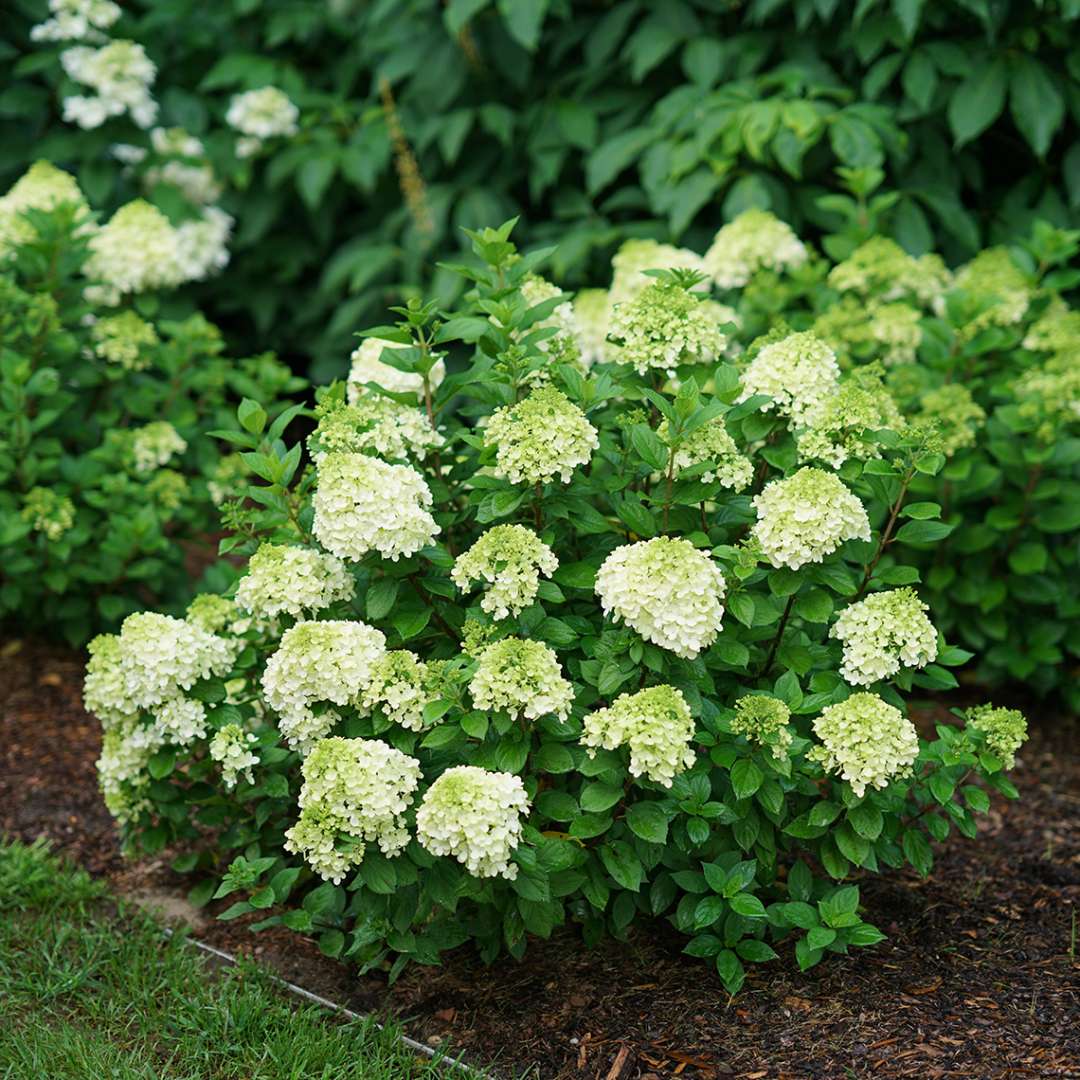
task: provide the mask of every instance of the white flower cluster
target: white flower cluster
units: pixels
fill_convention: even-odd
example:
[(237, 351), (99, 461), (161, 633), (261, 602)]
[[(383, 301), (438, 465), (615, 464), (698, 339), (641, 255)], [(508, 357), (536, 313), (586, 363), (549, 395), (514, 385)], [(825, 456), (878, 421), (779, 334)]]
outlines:
[(75, 507), (71, 499), (50, 488), (38, 486), (29, 490), (24, 497), (20, 515), (22, 519), (29, 522), (33, 530), (44, 534), (48, 541), (55, 542), (74, 526), (75, 520)]
[(142, 45), (128, 40), (113, 40), (97, 48), (81, 45), (66, 49), (61, 55), (61, 64), (69, 78), (90, 88), (95, 94), (70, 96), (63, 100), (63, 119), (86, 129), (97, 128), (110, 118), (128, 113), (136, 125), (144, 129), (152, 126), (157, 116), (158, 107), (150, 92), (157, 70)]
[(537, 594), (540, 574), (551, 576), (559, 566), (558, 560), (551, 548), (525, 526), (514, 524), (496, 526), (489, 529), (465, 552), (457, 557), (450, 575), (452, 580), (463, 592), (468, 590), (472, 581), (477, 580), (487, 583), (487, 589), (481, 601), (481, 608), (497, 619), (516, 616), (533, 602)]
[[(217, 201), (223, 189), (205, 155), (205, 147), (201, 141), (181, 127), (162, 128), (157, 126), (150, 131), (151, 146), (159, 159), (167, 159), (148, 168), (143, 177), (145, 188), (151, 189), (160, 183), (168, 183), (179, 189), (190, 202), (197, 206), (206, 206)], [(140, 148), (130, 148), (140, 151), (140, 161), (144, 153)]]
[[(689, 269), (708, 274), (704, 260), (696, 252), (648, 239), (633, 239), (625, 241), (612, 260), (613, 278), (608, 298), (611, 308), (632, 301), (646, 288), (656, 283), (657, 279), (645, 272), (653, 270)], [(704, 281), (695, 287), (695, 291), (708, 292), (708, 282)]]
[(767, 269), (781, 272), (798, 268), (807, 261), (808, 251), (789, 225), (767, 211), (755, 209), (745, 211), (719, 230), (704, 257), (705, 265), (720, 289), (730, 289), (743, 287), (758, 270)]
[[(717, 479), (724, 488), (737, 492), (747, 487), (753, 479), (754, 468), (750, 461), (740, 453), (736, 444), (728, 432), (723, 417), (715, 417), (695, 429), (681, 441), (674, 453), (675, 476), (680, 475), (684, 471), (707, 463), (708, 468), (701, 473), (701, 479), (707, 483)], [(657, 430), (658, 436), (670, 446), (668, 422), (664, 419)]]
[(811, 330), (831, 345), (837, 352), (842, 361), (876, 359), (889, 366), (915, 362), (923, 337), (920, 310), (904, 302), (884, 302), (846, 295), (817, 317)]
[(237, 157), (249, 157), (258, 152), (266, 139), (277, 137), (290, 137), (298, 132), (299, 110), (283, 91), (273, 86), (267, 86), (235, 95), (232, 99), (226, 114), (226, 122), (243, 136), (237, 141)]
[(835, 773), (848, 782), (856, 795), (862, 797), (868, 786), (880, 789), (887, 787), (892, 780), (910, 776), (919, 751), (917, 732), (911, 722), (897, 709), (874, 694), (860, 692), (839, 703), (825, 707), (813, 723), (813, 731), (823, 742), (809, 751), (807, 758), (820, 762), (827, 773)]
[(362, 862), (368, 843), (377, 843), (382, 853), (393, 857), (407, 845), (409, 838), (404, 819), (421, 777), (419, 762), (378, 740), (330, 738), (318, 742), (302, 765), (303, 783), (298, 802), (301, 809), (300, 820), (286, 832), (285, 849), (301, 855), (318, 875), (339, 884), (347, 871)]
[(929, 609), (910, 587), (874, 593), (842, 610), (829, 634), (843, 643), (843, 663), (839, 672), (850, 684), (867, 685), (894, 675), (901, 667), (922, 668), (937, 657), (937, 633), (926, 614)]
[(233, 788), (242, 774), (249, 784), (254, 782), (252, 768), (259, 763), (259, 756), (252, 751), (252, 745), (258, 740), (254, 733), (245, 731), (238, 723), (230, 723), (218, 730), (210, 741), (208, 749), (210, 758), (221, 765), (223, 782), (228, 790)]
[(714, 641), (719, 631), (724, 610), (721, 601), (725, 591), (725, 578), (706, 553), (697, 550), (687, 539), (658, 537), (618, 547), (609, 554), (598, 571), (595, 589), (605, 613), (624, 621), (645, 639), (684, 658), (693, 659)]
[[(568, 300), (557, 305), (550, 315), (529, 327), (527, 333), (540, 329), (555, 329), (555, 334), (538, 343), (538, 348), (550, 357), (552, 362), (581, 363), (581, 350), (579, 343), (580, 331), (572, 303)], [(561, 295), (563, 291), (539, 275), (531, 274), (522, 281), (520, 288), (522, 298), (530, 308)]]
[(510, 859), (521, 839), (522, 829), (521, 817), (529, 812), (529, 800), (520, 777), (504, 772), (491, 772), (475, 766), (462, 765), (448, 769), (431, 786), (424, 795), (416, 815), (417, 838), (426, 851), (439, 856), (449, 855), (464, 865), (468, 872), (477, 877), (501, 877), (513, 881), (519, 869)]
[(249, 560), (247, 572), (237, 585), (236, 604), (258, 617), (273, 618), (285, 612), (297, 619), (305, 613), (315, 613), (337, 602), (351, 600), (354, 593), (355, 582), (344, 563), (332, 555), (301, 547), (263, 543)]
[(1080, 420), (1080, 366), (1075, 352), (1063, 352), (1049, 357), (1042, 363), (1025, 371), (1011, 386), (1020, 417), (1032, 424), (1035, 436), (1045, 444), (1052, 444)]
[(687, 701), (679, 690), (666, 684), (618, 696), (610, 706), (587, 715), (584, 720), (582, 742), (593, 756), (597, 747), (612, 749), (627, 747), (630, 752), (629, 770), (633, 776), (643, 776), (665, 787), (671, 787), (674, 777), (694, 764), (695, 756), (690, 744), (694, 734), (694, 724)]
[(30, 33), (31, 41), (105, 40), (105, 36), (102, 32), (114, 24), (122, 13), (120, 6), (110, 0), (49, 0), (50, 18), (32, 28)]
[(316, 463), (328, 452), (358, 452), (370, 449), (387, 457), (401, 459), (410, 457), (423, 458), (431, 450), (441, 448), (446, 441), (419, 408), (399, 403), (379, 394), (366, 392), (353, 403), (330, 408), (321, 412), (317, 428), (309, 438), (308, 443)]
[(595, 289), (584, 289), (576, 293), (573, 303), (573, 311), (576, 324), (582, 364), (587, 368), (597, 363), (605, 362), (609, 349), (607, 342), (611, 307), (607, 290)]
[(107, 809), (118, 822), (125, 824), (135, 819), (139, 813), (151, 805), (144, 791), (150, 780), (148, 769), (149, 760), (162, 747), (163, 739), (155, 727), (142, 725), (137, 717), (130, 716), (111, 721), (103, 721), (102, 751), (96, 763), (99, 785)]
[(839, 367), (834, 351), (812, 332), (800, 332), (766, 345), (759, 350), (742, 373), (739, 402), (756, 395), (765, 395), (772, 400), (762, 406), (762, 411), (776, 410), (780, 415), (787, 416), (796, 426), (808, 426), (823, 403), (835, 394), (839, 380)]
[(218, 207), (208, 206), (203, 209), (198, 219), (183, 222), (175, 229), (176, 237), (175, 276), (179, 282), (202, 281), (224, 268), (229, 262), (228, 242), (234, 222), (232, 217)]
[(1015, 766), (1015, 754), (1027, 739), (1027, 723), (1023, 713), (1018, 710), (999, 707), (987, 703), (965, 710), (964, 717), (967, 725), (981, 732), (987, 748), (1002, 761), (1005, 768), (1010, 769)]
[(951, 280), (951, 274), (939, 256), (931, 253), (914, 259), (893, 240), (883, 236), (875, 236), (860, 246), (846, 259), (834, 266), (828, 277), (829, 285), (841, 292), (853, 292), (867, 298), (875, 298), (886, 302), (910, 297), (925, 306), (939, 303)]
[(961, 330), (962, 336), (969, 339), (988, 326), (1010, 326), (1020, 322), (1026, 314), (1032, 298), (1032, 290), (1027, 278), (1014, 261), (1006, 247), (985, 249), (956, 273), (955, 288), (976, 297), (983, 307)]
[(1054, 297), (1043, 313), (1029, 327), (1022, 342), (1023, 348), (1034, 351), (1041, 351), (1055, 353), (1075, 351), (1080, 345), (1080, 311), (1071, 310), (1066, 302), (1059, 297)]
[(506, 712), (515, 718), (522, 714), (530, 720), (553, 714), (563, 720), (568, 717), (574, 696), (572, 684), (564, 678), (556, 653), (543, 642), (509, 637), (486, 646), (478, 653), (476, 670), (471, 679), (469, 689), (475, 709)]
[(243, 632), (239, 627), (246, 621), (241, 616), (234, 602), (226, 597), (211, 593), (202, 593), (193, 598), (185, 613), (185, 619), (205, 631), (216, 634), (226, 631), (233, 633)]
[(520, 402), (497, 409), (492, 415), (484, 432), (484, 445), (496, 447), (496, 473), (507, 478), (513, 483), (542, 484), (559, 477), (564, 484), (570, 482), (575, 466), (587, 464), (599, 444), (597, 433), (582, 411), (560, 391), (549, 385), (534, 390)]
[(168, 464), (174, 455), (185, 453), (188, 444), (168, 421), (154, 421), (134, 430), (131, 434), (131, 449), (134, 470), (140, 474), (145, 474)]
[(153, 325), (141, 318), (134, 310), (129, 309), (117, 314), (98, 319), (91, 327), (91, 336), (94, 342), (93, 355), (131, 371), (145, 370), (151, 363), (145, 352), (159, 344), (160, 340)]
[[(405, 349), (411, 347), (404, 344), (371, 337), (364, 340), (353, 352), (350, 358), (351, 366), (348, 378), (348, 401), (353, 404), (370, 391), (364, 384), (371, 383), (393, 393), (421, 393), (424, 379), (419, 373), (401, 371), (382, 360), (381, 356), (386, 349)], [(440, 358), (434, 364), (429, 374), (431, 388), (437, 387), (445, 377), (445, 362)]]
[(739, 698), (735, 703), (735, 714), (730, 723), (731, 732), (736, 735), (742, 735), (752, 742), (769, 749), (775, 760), (784, 760), (794, 739), (787, 725), (790, 719), (790, 709), (784, 701), (764, 693), (752, 693)]
[(752, 500), (758, 516), (751, 533), (771, 565), (796, 570), (808, 563), (822, 561), (843, 543), (852, 539), (870, 540), (870, 526), (864, 506), (836, 475), (815, 468), (803, 467), (790, 477), (773, 480)]
[(325, 704), (342, 707), (352, 704), (357, 700), (370, 679), (372, 666), (385, 652), (385, 636), (378, 630), (360, 621), (302, 621), (284, 632), (277, 650), (268, 659), (262, 678), (262, 686), (267, 704), (280, 718), (279, 729), (291, 746), (305, 753), (334, 727), (341, 715), (332, 708), (324, 707), (317, 713), (314, 706)]
[(369, 681), (361, 693), (358, 704), (364, 711), (379, 709), (388, 720), (410, 730), (421, 731), (425, 727), (424, 710), (426, 705), (437, 699), (439, 678), (444, 661), (425, 663), (407, 650), (388, 651), (371, 665)]
[(33, 240), (36, 234), (33, 226), (22, 214), (29, 209), (47, 211), (64, 204), (72, 204), (83, 223), (79, 231), (90, 231), (93, 227), (87, 219), (89, 210), (86, 200), (73, 176), (45, 161), (38, 161), (31, 166), (0, 200), (0, 257), (16, 247)]
[(314, 515), (313, 534), (327, 550), (345, 560), (358, 561), (372, 549), (395, 562), (402, 556), (410, 556), (432, 542), (440, 529), (427, 509), (432, 503), (431, 492), (422, 476), (409, 466), (390, 464), (364, 454), (337, 452), (324, 455), (317, 468), (317, 487), (313, 499)]
[(631, 301), (616, 304), (611, 315), (610, 336), (621, 344), (612, 357), (618, 362), (631, 365), (642, 375), (652, 369), (671, 371), (679, 365), (714, 361), (728, 345), (714, 306), (705, 302), (680, 285), (670, 282), (657, 282), (646, 287)]

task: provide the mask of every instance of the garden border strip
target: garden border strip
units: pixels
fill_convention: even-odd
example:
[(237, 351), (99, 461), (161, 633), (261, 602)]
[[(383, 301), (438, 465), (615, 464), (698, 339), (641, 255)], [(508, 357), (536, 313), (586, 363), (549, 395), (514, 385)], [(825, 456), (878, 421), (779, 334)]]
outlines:
[[(271, 981), (303, 999), (351, 1020), (371, 1020), (381, 1032), (386, 1027), (370, 1014), (361, 1014), (289, 981), (266, 969), (264, 965), (258, 965)], [(494, 1080), (492, 1074), (467, 1064), (458, 1057), (445, 1056), (439, 1060), (437, 1050), (402, 1033), (398, 1038), (403, 1045), (430, 1058), (450, 1065), (467, 1076), (471, 1075), (480, 1080)], [(230, 965), (236, 966), (239, 960), (230, 953), (201, 941), (189, 934), (184, 938), (188, 943)], [(171, 939), (175, 933), (174, 928), (166, 926), (161, 928), (165, 937)]]

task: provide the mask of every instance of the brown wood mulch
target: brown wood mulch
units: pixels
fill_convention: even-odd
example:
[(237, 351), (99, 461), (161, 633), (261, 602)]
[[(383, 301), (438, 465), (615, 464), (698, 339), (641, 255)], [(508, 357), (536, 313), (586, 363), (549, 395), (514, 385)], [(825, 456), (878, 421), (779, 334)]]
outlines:
[[(359, 1010), (392, 1012), (406, 1021), (409, 1035), (459, 1051), (502, 1076), (628, 1080), (680, 1076), (696, 1080), (897, 1077), (941, 1078), (1080, 1077), (1080, 757), (1076, 724), (1031, 709), (1038, 726), (1013, 776), (1023, 795), (1017, 804), (996, 799), (976, 841), (956, 838), (941, 852), (930, 880), (895, 872), (863, 883), (867, 917), (889, 934), (889, 941), (846, 957), (832, 957), (808, 974), (799, 973), (790, 948), (780, 947), (781, 961), (753, 968), (741, 993), (732, 1001), (704, 963), (681, 955), (679, 938), (662, 923), (641, 928), (627, 945), (611, 942), (588, 951), (571, 928), (531, 948), (524, 962), (485, 967), (465, 948), (440, 968), (410, 968), (392, 989), (380, 976), (357, 978), (306, 941), (286, 932), (251, 935), (242, 924), (203, 921), (197, 936), (221, 948), (252, 953), (288, 978)], [(96, 723), (80, 708), (81, 657), (58, 648), (10, 641), (0, 647), (0, 833), (30, 841), (39, 835), (123, 892), (181, 896), (186, 886), (160, 859), (133, 865), (121, 859), (112, 823), (97, 794), (93, 766), (100, 742)]]

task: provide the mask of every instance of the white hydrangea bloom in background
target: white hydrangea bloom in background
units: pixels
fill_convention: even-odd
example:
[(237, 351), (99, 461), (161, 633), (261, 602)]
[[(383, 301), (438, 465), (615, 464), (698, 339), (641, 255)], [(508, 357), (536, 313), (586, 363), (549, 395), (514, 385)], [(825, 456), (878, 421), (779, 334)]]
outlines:
[(927, 616), (928, 608), (910, 587), (874, 593), (842, 610), (829, 634), (843, 643), (843, 663), (839, 672), (847, 682), (856, 685), (867, 685), (896, 674), (901, 667), (922, 668), (937, 657), (937, 632)]
[(715, 306), (708, 304), (680, 285), (668, 282), (655, 282), (644, 289), (631, 301), (616, 304), (611, 315), (610, 334), (620, 345), (613, 355), (614, 361), (632, 365), (641, 375), (653, 369), (669, 371), (682, 364), (703, 363), (715, 360), (727, 347), (727, 338), (721, 330)]
[(1071, 310), (1066, 302), (1056, 295), (1041, 315), (1029, 327), (1022, 342), (1023, 349), (1056, 353), (1074, 351), (1080, 346), (1080, 310)]
[(609, 326), (611, 305), (607, 291), (600, 289), (585, 289), (576, 293), (573, 303), (573, 310), (577, 328), (578, 342), (582, 362), (587, 369), (594, 364), (606, 361), (608, 352), (607, 338)]
[(419, 408), (399, 403), (379, 394), (365, 392), (351, 404), (342, 405), (322, 411), (316, 431), (309, 437), (308, 445), (317, 464), (326, 452), (358, 452), (370, 449), (391, 458), (424, 458), (429, 451), (441, 448), (445, 443), (443, 436), (433, 427), (426, 414)]
[(545, 386), (534, 390), (520, 402), (496, 409), (484, 431), (484, 445), (497, 448), (495, 472), (515, 483), (539, 484), (548, 482), (558, 476), (563, 483), (570, 483), (575, 466), (587, 464), (599, 444), (597, 433), (582, 411), (555, 387)]
[(742, 213), (718, 231), (704, 257), (705, 266), (720, 289), (741, 288), (759, 269), (783, 271), (799, 268), (807, 261), (808, 251), (789, 225), (766, 210), (750, 209)]
[[(556, 306), (550, 315), (529, 327), (527, 333), (543, 328), (551, 328), (557, 331), (554, 335), (538, 343), (538, 348), (557, 362), (580, 362), (579, 338), (580, 334), (573, 305), (570, 300), (566, 300)], [(530, 274), (521, 282), (520, 291), (526, 306), (530, 308), (561, 295), (564, 291), (538, 274)]]
[(861, 798), (868, 787), (883, 789), (893, 780), (910, 776), (919, 751), (918, 734), (911, 722), (897, 709), (874, 694), (860, 692), (839, 703), (825, 707), (813, 723), (813, 730), (823, 744), (809, 750), (808, 759), (819, 761), (826, 772), (836, 774), (849, 783), (854, 793)]
[(158, 71), (141, 44), (127, 40), (114, 40), (97, 48), (81, 45), (66, 49), (61, 55), (61, 64), (68, 77), (96, 92), (94, 96), (71, 96), (63, 100), (63, 119), (86, 129), (100, 127), (108, 118), (128, 113), (135, 124), (142, 128), (150, 128), (157, 118), (157, 104), (149, 92)]
[(773, 567), (785, 566), (795, 571), (807, 563), (820, 562), (845, 542), (852, 539), (870, 540), (870, 526), (864, 506), (836, 475), (816, 468), (803, 467), (790, 477), (773, 480), (752, 500), (758, 516), (751, 534)]
[(684, 658), (693, 659), (714, 641), (721, 626), (725, 580), (721, 572), (708, 556), (682, 538), (658, 537), (651, 540), (620, 546), (609, 554), (599, 569), (595, 589), (605, 613), (625, 622), (647, 640)]
[(488, 585), (481, 602), (482, 609), (498, 619), (516, 616), (533, 602), (537, 594), (540, 573), (549, 578), (558, 567), (558, 560), (549, 546), (525, 526), (513, 524), (491, 527), (465, 552), (457, 557), (450, 576), (461, 591), (468, 591), (472, 581), (479, 580)]
[(301, 547), (263, 543), (250, 558), (245, 576), (239, 581), (236, 592), (236, 604), (259, 617), (273, 618), (285, 612), (297, 618), (306, 613), (313, 614), (334, 603), (352, 599), (355, 583), (344, 562), (332, 555)]
[[(686, 470), (708, 463), (709, 468), (701, 473), (701, 479), (707, 483), (717, 478), (723, 487), (738, 492), (747, 487), (753, 479), (754, 468), (749, 459), (740, 453), (736, 444), (728, 432), (723, 417), (715, 417), (695, 429), (683, 439), (674, 453), (674, 465), (676, 477)], [(668, 422), (664, 419), (657, 430), (658, 436), (670, 446)]]
[[(385, 349), (408, 349), (408, 345), (376, 338), (366, 338), (353, 352), (350, 358), (351, 364), (348, 380), (348, 401), (353, 404), (369, 391), (364, 384), (373, 383), (392, 393), (421, 393), (424, 379), (419, 373), (401, 371), (382, 361), (381, 357)], [(432, 388), (438, 387), (445, 377), (445, 362), (438, 358), (429, 373), (429, 381)]]
[[(89, 206), (74, 177), (45, 161), (38, 161), (16, 182), (0, 200), (0, 256), (36, 237), (34, 226), (22, 214), (28, 210), (50, 211), (63, 204), (71, 204), (76, 207), (79, 218), (86, 219), (89, 214)], [(85, 219), (78, 232), (92, 231), (93, 226)]]
[(749, 741), (769, 749), (773, 757), (778, 761), (787, 758), (793, 737), (787, 725), (790, 719), (790, 709), (784, 701), (767, 694), (753, 693), (739, 698), (735, 703), (735, 714), (730, 723), (732, 734), (745, 736)]
[(32, 530), (43, 533), (49, 542), (56, 542), (74, 526), (76, 514), (75, 507), (71, 499), (49, 488), (39, 486), (30, 489), (24, 497), (20, 515), (23, 520), (30, 522)]
[(377, 843), (382, 853), (393, 857), (410, 841), (404, 818), (421, 778), (419, 762), (378, 740), (331, 738), (319, 741), (302, 765), (303, 783), (298, 802), (301, 809), (300, 821), (286, 832), (285, 849), (300, 854), (321, 877), (339, 884), (348, 869), (361, 864), (368, 843)]
[(237, 143), (237, 156), (246, 157), (257, 153), (266, 139), (277, 137), (290, 137), (298, 132), (299, 109), (282, 90), (271, 85), (237, 94), (232, 99), (226, 114), (226, 123), (243, 136)]
[(187, 607), (185, 619), (207, 632), (216, 634), (225, 631), (235, 632), (235, 625), (240, 619), (240, 614), (234, 602), (226, 597), (210, 593), (204, 593), (196, 596)]
[(529, 812), (529, 802), (520, 777), (504, 772), (490, 772), (478, 767), (463, 765), (446, 770), (424, 794), (416, 816), (417, 838), (426, 851), (439, 856), (450, 855), (463, 864), (469, 873), (477, 877), (500, 877), (514, 881), (519, 868), (510, 860), (520, 841), (522, 830), (521, 818)]
[(364, 454), (336, 452), (324, 455), (317, 468), (317, 488), (313, 497), (314, 516), (313, 534), (328, 551), (349, 561), (359, 561), (371, 549), (392, 560), (411, 555), (432, 542), (440, 530), (427, 508), (432, 504), (431, 492), (422, 476), (409, 466), (390, 464)]
[(1026, 276), (1013, 260), (1007, 248), (997, 247), (983, 250), (957, 272), (954, 283), (955, 288), (978, 298), (987, 306), (961, 329), (962, 336), (969, 339), (988, 326), (1012, 326), (1022, 321), (1027, 312), (1033, 297), (1033, 290)]
[(134, 293), (160, 288), (170, 288), (180, 284), (177, 231), (162, 212), (144, 200), (138, 199), (123, 206), (90, 238), (90, 256), (84, 268), (86, 277), (99, 280), (120, 294)]
[(210, 741), (208, 749), (210, 758), (221, 765), (223, 783), (228, 790), (234, 788), (240, 776), (244, 776), (249, 784), (254, 782), (252, 768), (259, 763), (259, 756), (253, 752), (252, 747), (257, 740), (254, 733), (245, 731), (239, 724), (230, 723), (218, 730)]
[(114, 363), (130, 371), (145, 370), (151, 363), (145, 352), (159, 344), (160, 340), (154, 326), (141, 318), (132, 310), (128, 309), (118, 314), (104, 317), (95, 321), (91, 327), (91, 336), (94, 342), (92, 354), (110, 363)]
[(888, 302), (910, 297), (925, 306), (939, 303), (953, 276), (938, 255), (929, 254), (916, 258), (911, 256), (892, 239), (876, 235), (861, 245), (846, 259), (834, 266), (828, 276), (828, 285), (841, 292), (853, 292), (861, 296)]
[(475, 709), (503, 711), (514, 717), (522, 715), (531, 720), (550, 714), (565, 720), (569, 714), (574, 695), (573, 687), (565, 678), (555, 652), (543, 642), (509, 637), (486, 646), (479, 652), (477, 668), (468, 686)]
[(671, 787), (674, 777), (694, 764), (695, 755), (690, 745), (695, 728), (688, 704), (679, 690), (666, 684), (617, 697), (611, 706), (585, 716), (582, 742), (593, 756), (597, 747), (609, 749), (627, 747), (630, 752), (629, 770), (633, 776), (643, 776), (666, 787)]
[(978, 431), (986, 421), (986, 413), (974, 400), (969, 389), (958, 383), (950, 383), (926, 392), (920, 399), (920, 408), (914, 419), (921, 423), (932, 423), (940, 439), (940, 451), (948, 457), (953, 456), (958, 450), (975, 444)]
[[(658, 280), (645, 272), (652, 270), (688, 269), (707, 274), (705, 263), (701, 256), (689, 249), (679, 248), (650, 239), (631, 239), (624, 242), (612, 259), (613, 280), (609, 293), (609, 302), (612, 307), (634, 300), (644, 290)], [(694, 290), (703, 293), (708, 291), (708, 281), (702, 281)]]
[(73, 40), (104, 41), (107, 37), (101, 32), (112, 26), (119, 18), (122, 12), (120, 6), (110, 0), (49, 0), (50, 18), (32, 28), (30, 34), (32, 41), (62, 41)]
[(172, 425), (166, 421), (154, 421), (134, 430), (131, 437), (131, 448), (134, 470), (140, 474), (145, 474), (168, 464), (173, 457), (186, 451), (188, 445)]
[(314, 706), (327, 703), (332, 706), (345, 707), (357, 700), (370, 679), (372, 666), (385, 653), (385, 636), (378, 630), (360, 621), (303, 621), (285, 631), (276, 651), (270, 656), (262, 677), (262, 686), (267, 705), (279, 715), (279, 730), (290, 745), (304, 754), (337, 723), (341, 715), (331, 707), (316, 714)]
[(441, 671), (445, 661), (422, 662), (409, 650), (394, 650), (386, 653), (372, 664), (369, 681), (359, 697), (358, 706), (367, 711), (380, 710), (387, 719), (409, 730), (420, 731), (425, 727), (424, 708), (437, 698)]
[(776, 410), (778, 414), (788, 417), (798, 426), (808, 426), (819, 409), (837, 390), (840, 372), (835, 352), (811, 331), (793, 334), (761, 348), (742, 373), (739, 401), (744, 401), (755, 395), (765, 395), (773, 399), (762, 406), (762, 411)]
[(183, 222), (176, 228), (175, 277), (180, 282), (204, 280), (223, 269), (229, 262), (228, 244), (234, 222), (232, 217), (217, 207), (210, 206), (203, 209), (198, 219)]

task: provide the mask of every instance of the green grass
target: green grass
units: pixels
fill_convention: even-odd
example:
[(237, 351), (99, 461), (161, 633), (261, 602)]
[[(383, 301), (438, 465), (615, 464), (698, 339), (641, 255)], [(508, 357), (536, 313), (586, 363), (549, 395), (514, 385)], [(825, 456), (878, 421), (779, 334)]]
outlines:
[(321, 1009), (294, 1004), (263, 974), (249, 964), (213, 971), (198, 952), (177, 937), (166, 942), (158, 925), (141, 911), (113, 900), (103, 885), (50, 855), (43, 845), (0, 845), (0, 1080), (353, 1080), (390, 1080), (447, 1077), (451, 1071), (420, 1059), (396, 1040), (397, 1032), (366, 1021), (338, 1022)]

